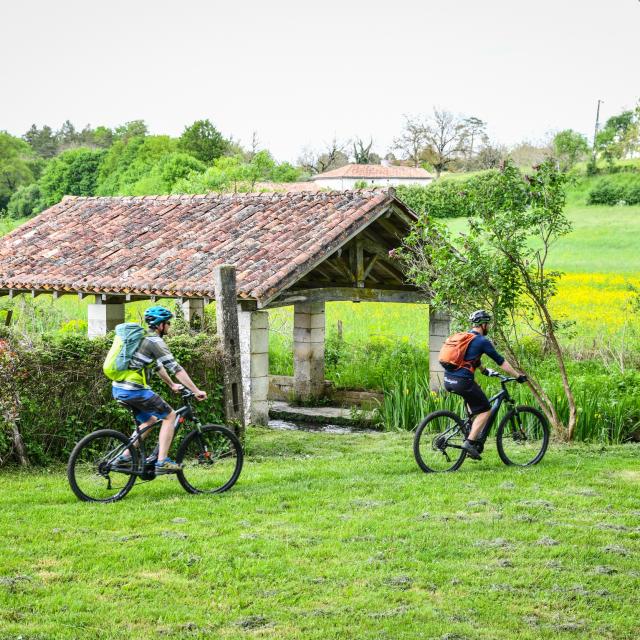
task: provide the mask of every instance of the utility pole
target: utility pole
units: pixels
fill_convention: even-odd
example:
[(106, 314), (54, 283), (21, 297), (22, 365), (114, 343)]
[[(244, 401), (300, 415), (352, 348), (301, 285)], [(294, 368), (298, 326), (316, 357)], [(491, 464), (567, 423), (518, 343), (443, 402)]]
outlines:
[(592, 162), (595, 167), (596, 159), (596, 140), (599, 127), (599, 120), (600, 106), (604, 101), (598, 98), (596, 119), (595, 126), (593, 142), (592, 155)]

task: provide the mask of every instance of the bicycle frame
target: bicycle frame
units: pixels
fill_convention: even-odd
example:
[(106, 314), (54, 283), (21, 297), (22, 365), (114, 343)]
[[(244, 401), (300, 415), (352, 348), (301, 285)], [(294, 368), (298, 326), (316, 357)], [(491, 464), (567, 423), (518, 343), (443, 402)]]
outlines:
[[(162, 423), (162, 420), (159, 420), (141, 429), (136, 421), (135, 424), (135, 431), (129, 439), (127, 445), (123, 445), (116, 450), (114, 459), (124, 451), (132, 447), (136, 447), (138, 452), (138, 463), (136, 469), (127, 470), (126, 473), (138, 476), (146, 476), (149, 472), (148, 465), (146, 461), (147, 456), (147, 452), (144, 446), (144, 435)], [(193, 422), (197, 430), (201, 431), (202, 423), (198, 418), (190, 402), (191, 395), (183, 396), (185, 401), (185, 405), (176, 410), (176, 417), (173, 425), (174, 437), (183, 423), (187, 420)], [(118, 471), (118, 469), (112, 469), (112, 471)], [(126, 406), (126, 402), (121, 404)]]

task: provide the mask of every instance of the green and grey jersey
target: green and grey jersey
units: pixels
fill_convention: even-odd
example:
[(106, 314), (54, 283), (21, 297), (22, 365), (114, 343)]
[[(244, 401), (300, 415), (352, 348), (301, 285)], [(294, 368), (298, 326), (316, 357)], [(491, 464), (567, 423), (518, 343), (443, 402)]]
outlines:
[(129, 370), (125, 379), (120, 381), (113, 381), (112, 386), (117, 388), (129, 390), (146, 389), (150, 388), (146, 381), (147, 375), (147, 370), (151, 368), (155, 371), (162, 367), (167, 370), (169, 374), (174, 375), (183, 369), (178, 363), (162, 338), (154, 333), (150, 333), (141, 342), (139, 347), (130, 360)]

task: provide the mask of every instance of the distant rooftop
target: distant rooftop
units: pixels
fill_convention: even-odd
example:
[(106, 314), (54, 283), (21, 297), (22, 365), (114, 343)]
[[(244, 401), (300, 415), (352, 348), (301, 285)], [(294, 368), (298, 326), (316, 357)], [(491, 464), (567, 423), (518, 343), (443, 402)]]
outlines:
[(345, 166), (313, 176), (312, 180), (337, 178), (372, 179), (404, 178), (411, 179), (427, 179), (435, 177), (424, 169), (420, 168), (400, 166), (389, 166), (373, 164), (347, 164)]

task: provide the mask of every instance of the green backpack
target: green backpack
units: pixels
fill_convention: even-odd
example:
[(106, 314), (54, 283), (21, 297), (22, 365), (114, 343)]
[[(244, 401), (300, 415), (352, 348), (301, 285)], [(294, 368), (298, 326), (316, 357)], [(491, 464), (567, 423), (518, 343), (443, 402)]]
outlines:
[(114, 341), (107, 355), (103, 364), (103, 371), (108, 378), (114, 381), (121, 381), (125, 379), (129, 370), (129, 366), (131, 359), (138, 348), (145, 335), (145, 330), (139, 323), (124, 323), (116, 326)]

